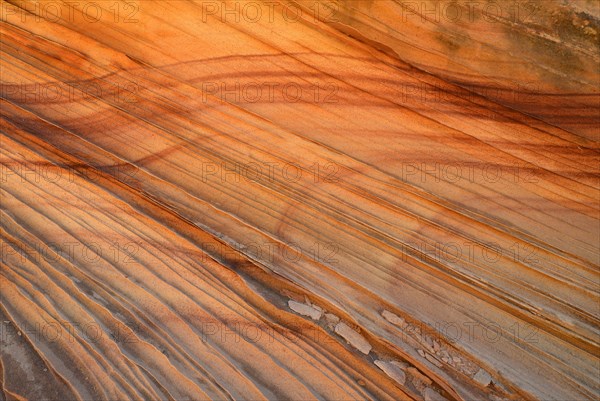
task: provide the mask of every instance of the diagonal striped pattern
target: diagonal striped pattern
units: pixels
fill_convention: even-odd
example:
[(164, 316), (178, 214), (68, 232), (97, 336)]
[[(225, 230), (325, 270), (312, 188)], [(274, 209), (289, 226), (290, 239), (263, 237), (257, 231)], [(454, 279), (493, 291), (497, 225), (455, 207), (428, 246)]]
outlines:
[[(590, 104), (598, 99), (586, 92), (568, 113), (582, 113), (582, 126), (539, 108), (540, 114), (466, 88), (447, 75), (411, 62), (415, 54), (395, 54), (398, 31), (389, 32), (389, 44), (378, 35), (390, 13), (403, 2), (340, 3), (335, 10), (344, 21), (326, 20), (326, 2), (297, 2), (293, 9), (302, 15), (292, 21), (290, 3), (167, 1), (118, 2), (106, 0), (91, 4), (4, 2), (0, 27), (2, 59), (1, 139), (2, 180), (1, 361), (2, 397), (7, 400), (313, 400), (592, 400), (599, 394), (599, 156)], [(48, 16), (52, 7), (73, 12), (55, 21)], [(583, 79), (593, 82), (599, 76), (588, 72)]]

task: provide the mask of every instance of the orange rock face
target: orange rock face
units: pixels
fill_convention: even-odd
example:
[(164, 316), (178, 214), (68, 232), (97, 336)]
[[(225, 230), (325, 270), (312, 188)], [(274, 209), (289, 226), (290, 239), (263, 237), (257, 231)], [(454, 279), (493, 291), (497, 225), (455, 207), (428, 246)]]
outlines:
[(599, 13), (596, 1), (463, 2), (459, 1), (112, 1), (13, 1), (1, 2), (1, 166), (0, 375), (2, 400), (400, 400), (455, 401), (596, 400), (599, 394), (599, 195)]

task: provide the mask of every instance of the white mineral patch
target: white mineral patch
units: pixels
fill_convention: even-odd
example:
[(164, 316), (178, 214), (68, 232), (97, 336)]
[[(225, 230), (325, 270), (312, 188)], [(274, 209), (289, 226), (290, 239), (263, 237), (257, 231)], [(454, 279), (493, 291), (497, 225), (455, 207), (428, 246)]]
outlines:
[(334, 330), (335, 326), (340, 322), (340, 318), (333, 314), (329, 313), (325, 313), (324, 316), (325, 321), (327, 326), (330, 330)]
[(294, 311), (302, 315), (310, 317), (315, 320), (319, 320), (322, 316), (322, 312), (315, 308), (309, 305), (303, 304), (289, 299), (288, 303), (289, 307)]
[(360, 351), (365, 354), (369, 354), (372, 347), (364, 337), (344, 323), (340, 321), (335, 327), (335, 332), (341, 336), (349, 343)]
[(407, 322), (402, 318), (386, 310), (382, 311), (382, 316), (391, 323), (396, 325), (404, 329), (408, 326)]
[(404, 385), (406, 381), (406, 375), (402, 369), (392, 362), (388, 362), (380, 360), (376, 360), (374, 363), (391, 378), (400, 384)]
[(330, 323), (334, 323), (337, 324), (340, 320), (340, 318), (335, 315), (330, 313), (326, 313), (325, 316), (326, 321)]
[(474, 379), (475, 380), (479, 383), (485, 386), (489, 385), (491, 383), (492, 379), (491, 375), (486, 371), (482, 369), (478, 369), (480, 370), (475, 374)]

